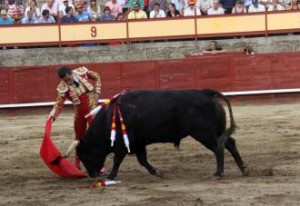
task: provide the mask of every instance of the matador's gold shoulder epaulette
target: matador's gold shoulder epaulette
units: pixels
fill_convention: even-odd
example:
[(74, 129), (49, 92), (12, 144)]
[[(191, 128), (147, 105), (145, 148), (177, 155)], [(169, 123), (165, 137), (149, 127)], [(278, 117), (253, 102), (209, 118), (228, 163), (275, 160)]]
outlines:
[(67, 83), (63, 81), (61, 81), (58, 86), (57, 89), (57, 90), (59, 93), (63, 93), (67, 92), (68, 88)]
[(74, 70), (73, 71), (79, 75), (85, 75), (88, 71), (89, 70), (85, 67), (80, 67)]

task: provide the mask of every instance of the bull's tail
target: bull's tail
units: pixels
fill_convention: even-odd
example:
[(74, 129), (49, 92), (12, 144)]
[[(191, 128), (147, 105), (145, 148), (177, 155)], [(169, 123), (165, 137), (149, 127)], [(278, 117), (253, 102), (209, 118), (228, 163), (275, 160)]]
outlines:
[(225, 131), (219, 138), (219, 143), (222, 149), (223, 147), (224, 149), (225, 144), (230, 136), (234, 133), (237, 127), (237, 126), (235, 123), (235, 121), (233, 115), (231, 104), (227, 97), (226, 97), (221, 93), (217, 91), (209, 89), (204, 89), (203, 92), (211, 96), (216, 97), (223, 99), (226, 103), (229, 111), (230, 121), (230, 127), (227, 129)]

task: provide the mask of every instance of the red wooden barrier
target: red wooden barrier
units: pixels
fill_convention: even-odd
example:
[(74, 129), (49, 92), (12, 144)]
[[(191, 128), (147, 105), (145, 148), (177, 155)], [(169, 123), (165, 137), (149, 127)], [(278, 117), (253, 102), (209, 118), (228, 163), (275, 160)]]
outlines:
[[(263, 90), (276, 89), (290, 89), (300, 87), (299, 79), (300, 75), (299, 61), (300, 52), (288, 53), (264, 54), (251, 56), (251, 55), (227, 53), (209, 56), (189, 57), (183, 59), (113, 63), (107, 63), (85, 64), (90, 69), (100, 73), (102, 81), (102, 91), (101, 98), (107, 98), (125, 89), (167, 89), (210, 88), (219, 90), (224, 92), (235, 91)], [(56, 87), (59, 80), (56, 72), (60, 65), (55, 66), (23, 67), (4, 68), (0, 69), (0, 104), (25, 103), (54, 101), (56, 96)], [(75, 68), (82, 65), (70, 65), (70, 67)]]

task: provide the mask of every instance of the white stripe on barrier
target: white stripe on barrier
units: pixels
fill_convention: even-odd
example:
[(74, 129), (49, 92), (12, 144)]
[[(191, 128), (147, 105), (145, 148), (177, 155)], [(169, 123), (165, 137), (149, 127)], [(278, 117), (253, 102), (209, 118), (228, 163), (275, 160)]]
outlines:
[[(300, 92), (300, 88), (295, 88), (293, 89), (285, 89), (267, 90), (260, 90), (248, 91), (230, 92), (221, 92), (226, 96), (236, 96), (255, 95), (271, 94), (288, 93), (293, 93)], [(29, 103), (11, 104), (0, 104), (0, 109), (7, 108), (13, 108), (32, 107), (53, 106), (55, 102), (41, 102), (37, 103)], [(71, 102), (66, 100), (65, 105), (71, 105)], [(98, 101), (101, 102), (107, 101), (105, 100), (107, 99), (102, 99)]]

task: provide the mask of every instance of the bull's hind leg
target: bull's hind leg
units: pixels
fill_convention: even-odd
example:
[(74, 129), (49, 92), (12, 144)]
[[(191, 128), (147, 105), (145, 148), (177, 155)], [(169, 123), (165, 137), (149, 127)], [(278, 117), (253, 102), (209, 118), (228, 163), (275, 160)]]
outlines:
[(200, 135), (192, 135), (193, 138), (200, 142), (207, 148), (212, 151), (215, 155), (215, 157), (217, 165), (216, 171), (213, 176), (218, 178), (223, 176), (224, 174), (224, 148), (223, 148), (218, 144), (216, 135), (211, 134), (207, 134), (205, 135), (201, 135), (201, 138)]
[(240, 155), (236, 146), (236, 142), (234, 138), (230, 137), (229, 137), (225, 145), (226, 149), (230, 152), (234, 159), (237, 165), (241, 171), (244, 175), (248, 175), (249, 172), (248, 171), (247, 167), (244, 163)]
[(139, 148), (137, 152), (136, 150), (136, 156), (139, 163), (147, 169), (150, 174), (155, 175), (161, 177), (163, 176), (163, 174), (160, 170), (156, 169), (151, 165), (149, 163), (147, 159), (147, 154), (146, 147), (141, 147), (143, 148)]

